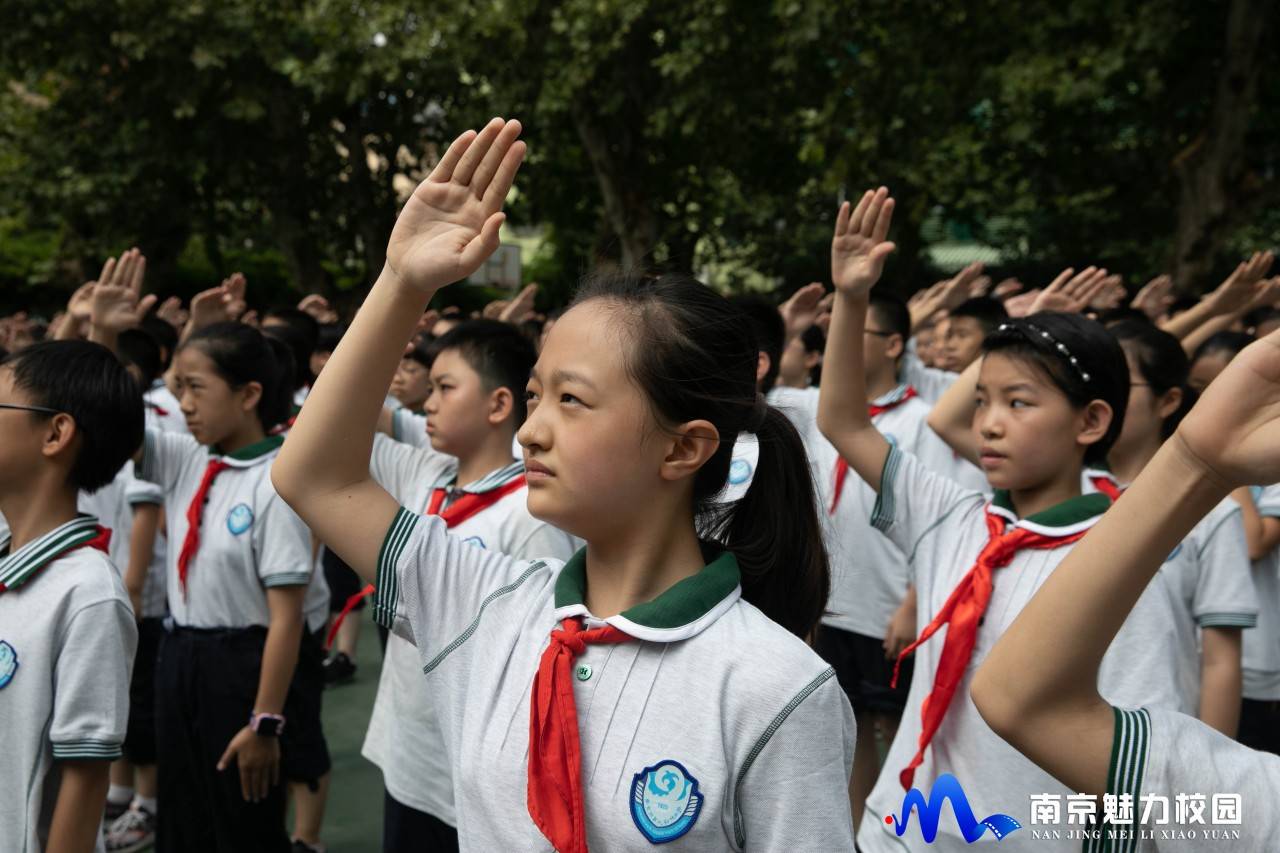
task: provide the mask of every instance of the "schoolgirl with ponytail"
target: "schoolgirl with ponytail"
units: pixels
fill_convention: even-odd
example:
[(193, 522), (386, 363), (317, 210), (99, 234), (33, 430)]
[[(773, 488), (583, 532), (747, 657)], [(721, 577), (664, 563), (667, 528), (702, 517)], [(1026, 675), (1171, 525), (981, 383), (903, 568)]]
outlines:
[[(854, 718), (832, 671), (807, 645), (827, 600), (828, 572), (801, 441), (787, 419), (767, 405), (756, 389), (757, 344), (745, 316), (707, 288), (685, 277), (608, 277), (589, 281), (549, 334), (528, 383), (529, 416), (517, 435), (524, 452), (529, 512), (588, 542), (571, 560), (520, 561), (460, 542), (437, 517), (422, 517), (400, 506), (368, 476), (369, 459), (383, 394), (424, 306), (438, 289), (473, 272), (497, 246), (502, 204), (523, 156), (519, 122), (496, 120), (457, 139), (402, 211), (391, 236), (386, 267), (320, 378), (273, 468), (277, 488), (325, 543), (376, 586), (374, 616), (416, 645), (447, 733), (461, 849), (620, 850), (674, 841), (687, 850), (853, 849), (847, 793), (854, 741)], [(743, 430), (760, 436), (760, 463), (747, 494), (731, 508), (713, 501), (727, 479), (735, 436)]]
[(178, 401), (190, 435), (149, 429), (137, 460), (139, 476), (163, 489), (168, 535), (168, 624), (160, 645), (156, 672), (158, 796), (157, 851), (288, 851), (284, 788), (279, 783), (284, 707), (303, 635), (303, 597), (310, 578), (310, 534), (299, 518), (275, 493), (268, 472), (283, 439), (269, 433), (290, 414), (293, 367), (288, 347), (241, 323), (220, 323), (195, 331), (179, 347), (174, 358)]

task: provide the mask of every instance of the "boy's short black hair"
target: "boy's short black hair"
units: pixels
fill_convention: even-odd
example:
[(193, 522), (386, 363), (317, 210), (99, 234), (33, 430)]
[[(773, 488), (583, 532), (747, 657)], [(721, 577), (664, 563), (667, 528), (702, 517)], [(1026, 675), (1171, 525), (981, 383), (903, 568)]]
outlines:
[(162, 366), (161, 373), (167, 370), (177, 347), (179, 338), (177, 330), (169, 322), (151, 314), (143, 319), (140, 328), (149, 335), (161, 348)]
[(121, 361), (126, 367), (133, 366), (141, 373), (142, 389), (145, 392), (163, 371), (161, 347), (147, 332), (140, 328), (122, 331), (118, 337), (117, 352)]
[(487, 390), (491, 391), (506, 387), (511, 392), (513, 399), (514, 427), (522, 426), (527, 414), (525, 390), (537, 357), (534, 345), (513, 325), (495, 320), (480, 319), (462, 322), (432, 343), (432, 358), (447, 350), (456, 350), (473, 370), (478, 374)]
[(887, 292), (872, 291), (869, 300), (870, 312), (877, 325), (882, 326), (881, 331), (900, 335), (905, 346), (910, 337), (911, 325), (910, 309), (903, 300)]
[(760, 382), (760, 393), (767, 393), (774, 388), (780, 368), (782, 354), (786, 341), (786, 333), (785, 324), (777, 306), (758, 296), (750, 295), (742, 295), (729, 298), (730, 303), (743, 311), (749, 320), (756, 337), (758, 350), (765, 353), (769, 357), (770, 365), (767, 372)]
[[(74, 419), (81, 440), (69, 477), (69, 485), (79, 490), (93, 492), (110, 483), (143, 442), (144, 413), (141, 389), (124, 367), (108, 349), (86, 341), (49, 341), (31, 345), (7, 357), (0, 365), (11, 372), (15, 386), (29, 396), (32, 404), (66, 413)], [(39, 413), (30, 413), (30, 417), (50, 417)]]
[(320, 325), (314, 352), (333, 353), (345, 332), (345, 326), (339, 323)]
[(1008, 313), (1003, 303), (999, 300), (984, 296), (968, 298), (949, 313), (950, 318), (967, 317), (973, 318), (979, 323), (984, 337), (992, 331), (1002, 322), (1008, 319)]
[(276, 321), (296, 331), (302, 341), (308, 348), (307, 356), (315, 349), (318, 340), (320, 325), (316, 319), (306, 312), (296, 308), (288, 307), (280, 307), (269, 310), (263, 319), (267, 321)]

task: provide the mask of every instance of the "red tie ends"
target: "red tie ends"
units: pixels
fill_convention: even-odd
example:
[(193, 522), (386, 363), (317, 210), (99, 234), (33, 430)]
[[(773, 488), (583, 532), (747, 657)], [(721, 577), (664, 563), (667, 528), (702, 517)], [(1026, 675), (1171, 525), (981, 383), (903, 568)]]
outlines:
[(186, 581), (190, 563), (199, 548), (201, 518), (210, 487), (217, 475), (231, 465), (218, 459), (210, 459), (199, 486), (188, 507), (186, 515), (188, 527), (180, 552), (177, 565), (180, 585), (185, 599), (187, 586)]
[(527, 798), (528, 811), (537, 827), (559, 853), (587, 853), (584, 799), (582, 787), (580, 742), (572, 673), (573, 660), (584, 651), (588, 644), (621, 643), (632, 639), (613, 625), (584, 630), (581, 620), (572, 616), (562, 621), (562, 628), (552, 630), (549, 644), (542, 656), (532, 687)]
[(1046, 550), (1073, 543), (1083, 537), (1087, 529), (1062, 537), (1047, 536), (1018, 526), (1005, 530), (1005, 520), (988, 509), (986, 515), (989, 538), (973, 566), (955, 587), (946, 602), (913, 643), (903, 650), (895, 664), (892, 685), (896, 687), (901, 661), (942, 627), (948, 626), (931, 691), (921, 706), (922, 728), (916, 753), (908, 765), (900, 774), (900, 781), (906, 791), (912, 787), (915, 771), (921, 764), (926, 750), (939, 728), (971, 660), (980, 621), (988, 606), (993, 590), (993, 571), (1009, 564), (1019, 550), (1028, 549)]

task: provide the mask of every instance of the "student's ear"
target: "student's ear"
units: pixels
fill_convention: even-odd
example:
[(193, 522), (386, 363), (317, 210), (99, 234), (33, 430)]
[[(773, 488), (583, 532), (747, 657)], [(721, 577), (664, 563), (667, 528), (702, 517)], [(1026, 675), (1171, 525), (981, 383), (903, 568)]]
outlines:
[(756, 383), (758, 387), (760, 383), (768, 373), (772, 365), (770, 356), (765, 351), (759, 351), (758, 355), (756, 371)]
[(818, 351), (813, 351), (811, 352), (806, 352), (804, 364), (806, 370), (811, 370), (817, 366), (822, 362), (822, 353)]
[(673, 481), (693, 476), (719, 448), (719, 433), (715, 426), (707, 420), (694, 420), (675, 426), (667, 435), (670, 442), (667, 454), (662, 463), (660, 474), (664, 479)]
[(42, 442), (41, 451), (42, 455), (47, 458), (53, 458), (67, 450), (75, 441), (79, 433), (78, 426), (72, 416), (66, 413), (58, 413), (49, 418)]
[(1111, 425), (1114, 414), (1110, 405), (1102, 400), (1092, 400), (1085, 408), (1081, 416), (1080, 426), (1076, 442), (1084, 446), (1095, 444), (1103, 439)]
[(896, 361), (904, 353), (905, 345), (902, 335), (896, 333), (886, 338), (886, 346), (885, 355), (891, 360)]
[(1158, 404), (1157, 412), (1161, 419), (1166, 419), (1178, 411), (1183, 403), (1184, 393), (1181, 388), (1176, 387), (1168, 390), (1161, 397)]
[(250, 381), (243, 386), (239, 391), (241, 395), (240, 404), (242, 411), (245, 413), (255, 411), (262, 397), (263, 387), (260, 382)]
[(488, 403), (489, 409), (487, 415), (487, 420), (490, 425), (498, 425), (510, 418), (514, 409), (514, 397), (510, 389), (506, 387), (499, 387), (490, 393)]

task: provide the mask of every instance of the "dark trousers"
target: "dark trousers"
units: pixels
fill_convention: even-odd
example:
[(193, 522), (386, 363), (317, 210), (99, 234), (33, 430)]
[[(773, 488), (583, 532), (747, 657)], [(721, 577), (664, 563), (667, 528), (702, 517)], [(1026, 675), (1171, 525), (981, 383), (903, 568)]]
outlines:
[(433, 815), (417, 810), (398, 801), (388, 792), (384, 792), (384, 820), (383, 853), (457, 853), (459, 848), (457, 830)]
[(221, 773), (215, 768), (231, 739), (247, 724), (255, 702), (266, 632), (264, 628), (208, 630), (175, 628), (163, 634), (156, 668), (158, 772), (158, 824), (155, 851), (163, 853), (288, 853), (291, 843), (285, 829), (285, 786), (274, 785), (265, 800), (251, 804), (242, 797), (238, 767), (234, 763)]
[(1243, 698), (1237, 738), (1238, 742), (1253, 749), (1280, 755), (1280, 701), (1254, 700)]

